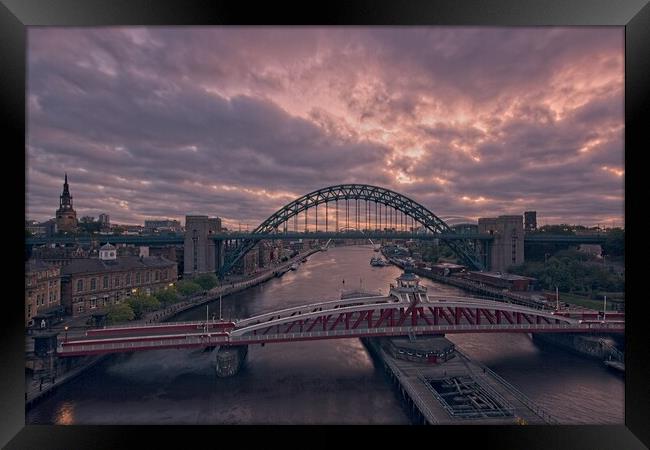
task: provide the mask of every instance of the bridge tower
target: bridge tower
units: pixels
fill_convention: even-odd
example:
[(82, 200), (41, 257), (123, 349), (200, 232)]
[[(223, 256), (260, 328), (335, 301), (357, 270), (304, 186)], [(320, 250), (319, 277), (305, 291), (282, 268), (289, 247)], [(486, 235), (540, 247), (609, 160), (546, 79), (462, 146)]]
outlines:
[(184, 277), (191, 277), (206, 273), (214, 273), (220, 268), (223, 263), (223, 256), (224, 250), (222, 241), (216, 242), (210, 237), (214, 233), (219, 233), (221, 230), (221, 219), (200, 215), (187, 215), (185, 225), (184, 254)]
[(479, 218), (478, 223), (478, 232), (493, 235), (494, 239), (489, 248), (487, 257), (488, 261), (488, 270), (504, 272), (510, 266), (524, 263), (524, 236), (523, 217), (520, 215), (504, 215), (496, 218)]

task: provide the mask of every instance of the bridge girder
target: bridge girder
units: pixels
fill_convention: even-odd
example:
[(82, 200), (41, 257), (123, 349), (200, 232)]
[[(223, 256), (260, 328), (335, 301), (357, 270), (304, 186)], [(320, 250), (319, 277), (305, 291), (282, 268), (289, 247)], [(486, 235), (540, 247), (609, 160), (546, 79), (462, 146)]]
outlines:
[[(624, 316), (608, 322), (596, 320), (584, 320), (560, 314), (555, 314), (523, 306), (469, 297), (426, 296), (420, 301), (390, 296), (357, 298), (315, 303), (266, 313), (236, 322), (209, 323), (198, 321), (194, 322), (147, 325), (136, 327), (111, 327), (89, 334), (89, 339), (62, 342), (57, 352), (61, 356), (69, 356), (150, 350), (168, 348), (195, 348), (219, 345), (244, 345), (269, 342), (286, 342), (319, 339), (349, 338), (369, 336), (404, 336), (413, 334), (504, 332), (554, 332), (619, 333), (624, 332)], [(592, 314), (579, 312), (584, 319), (589, 319)]]

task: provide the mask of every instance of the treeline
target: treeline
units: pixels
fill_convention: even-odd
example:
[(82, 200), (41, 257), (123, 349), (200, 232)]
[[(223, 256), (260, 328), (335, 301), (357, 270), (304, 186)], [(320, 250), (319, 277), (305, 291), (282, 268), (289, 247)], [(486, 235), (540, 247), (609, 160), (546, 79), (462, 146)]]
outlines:
[(549, 257), (546, 262), (540, 261), (530, 261), (520, 265), (510, 267), (508, 271), (515, 274), (536, 278), (541, 289), (555, 290), (556, 285), (561, 292), (581, 294), (594, 298), (598, 292), (606, 291), (613, 292), (623, 292), (625, 285), (624, 275), (619, 275), (608, 270), (603, 266), (602, 262), (596, 261), (590, 255), (574, 250), (562, 250)]
[(200, 292), (209, 290), (217, 286), (218, 282), (217, 277), (213, 274), (205, 274), (190, 280), (182, 280), (177, 282), (175, 286), (171, 286), (154, 294), (149, 295), (142, 293), (130, 297), (120, 304), (111, 305), (107, 310), (107, 323), (112, 324), (135, 320), (141, 320), (147, 313), (162, 309), (182, 301), (187, 297)]
[[(599, 231), (607, 235), (605, 242), (601, 245), (603, 255), (618, 260), (623, 260), (625, 253), (625, 230), (618, 227)], [(575, 244), (551, 243), (529, 243), (525, 245), (525, 256), (527, 260), (534, 260), (541, 261), (550, 256), (560, 251), (575, 248)], [(545, 225), (541, 227), (533, 233), (559, 235), (575, 235), (577, 231), (594, 230), (581, 226), (561, 224), (559, 225)]]

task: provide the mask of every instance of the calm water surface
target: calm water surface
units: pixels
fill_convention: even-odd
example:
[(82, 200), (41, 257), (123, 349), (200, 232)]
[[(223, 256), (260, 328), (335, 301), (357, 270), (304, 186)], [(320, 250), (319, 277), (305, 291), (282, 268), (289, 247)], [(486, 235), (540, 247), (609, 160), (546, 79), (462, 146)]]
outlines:
[[(195, 350), (164, 350), (111, 356), (67, 385), (27, 413), (27, 423), (86, 424), (403, 424), (410, 423), (388, 382), (376, 367), (358, 338), (250, 346), (246, 368), (233, 378), (217, 378), (212, 365), (213, 355)], [(564, 423), (623, 423), (624, 378), (605, 368), (600, 361), (593, 361), (553, 347), (536, 345), (526, 334), (459, 334), (447, 336), (470, 356), (486, 364)], [(396, 267), (371, 267), (368, 262), (373, 253), (369, 247), (337, 247), (313, 255), (295, 271), (244, 292), (222, 299), (223, 318), (238, 318), (315, 301), (337, 299), (342, 288), (358, 288), (387, 291), (389, 285), (402, 271)], [(204, 306), (177, 316), (176, 321), (204, 319), (206, 312)], [(454, 288), (423, 280), (430, 292), (459, 293)], [(218, 301), (208, 305), (210, 316), (219, 309)]]

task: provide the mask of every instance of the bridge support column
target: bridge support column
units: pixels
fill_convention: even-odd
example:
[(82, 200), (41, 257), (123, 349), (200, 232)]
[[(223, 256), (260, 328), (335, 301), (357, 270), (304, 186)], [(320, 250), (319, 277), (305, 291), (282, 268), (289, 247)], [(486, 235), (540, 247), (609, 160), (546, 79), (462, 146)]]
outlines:
[(237, 346), (221, 347), (216, 351), (215, 362), (215, 369), (218, 377), (230, 377), (235, 375), (238, 373), (245, 363), (248, 351), (248, 346), (244, 345), (242, 346)]

